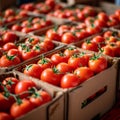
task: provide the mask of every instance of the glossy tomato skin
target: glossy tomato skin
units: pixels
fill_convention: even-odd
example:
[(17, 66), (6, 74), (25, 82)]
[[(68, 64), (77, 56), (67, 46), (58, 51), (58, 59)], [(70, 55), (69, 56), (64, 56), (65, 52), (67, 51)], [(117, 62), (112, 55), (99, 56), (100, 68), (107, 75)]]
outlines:
[(6, 51), (10, 50), (11, 49), (17, 49), (17, 47), (14, 43), (10, 42), (7, 43), (3, 45), (3, 50)]
[(81, 66), (87, 66), (87, 61), (84, 56), (81, 56), (77, 54), (76, 56), (75, 54), (69, 58), (68, 61), (68, 65), (72, 67), (74, 69), (75, 69)]
[(4, 43), (11, 42), (16, 42), (14, 41), (18, 40), (18, 36), (14, 33), (9, 31), (5, 33), (2, 38), (4, 42)]
[(46, 37), (50, 39), (51, 40), (60, 41), (61, 40), (61, 36), (57, 33), (58, 32), (52, 29), (48, 30), (46, 33)]
[(30, 59), (36, 56), (37, 55), (35, 51), (34, 50), (30, 50), (28, 51), (22, 51), (22, 57), (23, 61)]
[(14, 93), (14, 90), (16, 85), (19, 81), (17, 78), (13, 77), (8, 77), (4, 79), (2, 83), (4, 86), (5, 84), (5, 87), (10, 91), (8, 92)]
[(43, 71), (41, 74), (40, 80), (41, 78), (41, 80), (49, 83), (54, 85), (59, 86), (60, 84), (60, 82), (62, 75), (59, 71), (52, 68), (48, 68), (44, 70)]
[(89, 68), (95, 73), (98, 73), (104, 70), (108, 67), (108, 63), (106, 58), (102, 57), (98, 57), (100, 58), (93, 59), (91, 58), (88, 63)]
[(13, 117), (9, 114), (4, 112), (0, 112), (0, 120), (14, 120)]
[(64, 53), (68, 58), (74, 54), (79, 53), (79, 50), (76, 48), (72, 47), (68, 47), (68, 48), (64, 50)]
[(23, 73), (30, 76), (37, 78), (39, 78), (41, 73), (43, 69), (41, 68), (42, 67), (37, 64), (29, 64), (31, 65), (27, 65), (24, 70)]
[(47, 92), (43, 90), (43, 92), (42, 90), (40, 94), (43, 100), (43, 103), (46, 103), (52, 100), (52, 99), (51, 95)]
[(98, 52), (98, 44), (94, 42), (92, 42), (88, 40), (88, 41), (83, 42), (81, 46), (81, 48), (86, 49), (84, 50), (89, 50), (93, 51)]
[(67, 64), (68, 58), (64, 53), (56, 53), (52, 55), (50, 59), (51, 59), (54, 65), (56, 65), (61, 62), (66, 62)]
[(0, 112), (8, 112), (11, 106), (14, 102), (15, 101), (12, 96), (10, 96), (6, 98), (4, 95), (6, 93), (2, 92), (4, 93), (0, 93)]
[(22, 93), (27, 91), (30, 92), (29, 91), (32, 87), (36, 87), (35, 83), (32, 81), (26, 80), (22, 80), (16, 84), (15, 89), (15, 94), (22, 94), (20, 96), (22, 98), (28, 97), (30, 94), (31, 93), (27, 93), (23, 94)]
[(40, 67), (41, 66), (42, 69), (44, 70), (44, 69), (53, 67), (53, 64), (50, 58), (44, 58), (40, 59), (37, 63)]
[(3, 55), (0, 59), (0, 66), (3, 67), (8, 67), (19, 64), (21, 61), (19, 57), (15, 56), (13, 56)]
[(76, 69), (75, 68), (74, 74), (76, 74), (79, 78), (81, 83), (85, 81), (94, 75), (94, 72), (88, 67), (80, 67)]
[(75, 42), (79, 41), (78, 40), (78, 39), (74, 34), (70, 32), (67, 32), (63, 34), (61, 40), (63, 43), (69, 44)]
[(66, 74), (62, 77), (60, 84), (60, 87), (65, 88), (70, 88), (78, 86), (80, 83), (80, 81), (77, 75), (70, 73)]
[(20, 58), (21, 60), (21, 55), (18, 49), (10, 49), (7, 54), (9, 55), (7, 56), (16, 56)]
[(56, 67), (60, 72), (61, 73), (63, 74), (68, 73), (73, 71), (73, 68), (69, 65), (67, 64), (69, 63), (62, 62), (58, 64), (57, 65)]
[(29, 112), (34, 109), (34, 105), (33, 104), (32, 105), (30, 101), (26, 99), (22, 99), (22, 102), (19, 106), (19, 104), (15, 102), (11, 107), (10, 112), (11, 116), (14, 116), (12, 117), (17, 118)]

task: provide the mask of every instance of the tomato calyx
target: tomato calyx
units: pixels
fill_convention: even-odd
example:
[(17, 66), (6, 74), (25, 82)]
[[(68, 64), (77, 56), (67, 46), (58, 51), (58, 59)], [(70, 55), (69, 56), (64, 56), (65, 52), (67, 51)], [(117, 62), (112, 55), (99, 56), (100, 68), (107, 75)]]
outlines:
[(91, 43), (90, 39), (87, 39), (86, 42), (88, 44), (90, 44)]
[(93, 54), (93, 56), (89, 59), (92, 60), (96, 60), (100, 58), (101, 54), (95, 55), (97, 54)]
[(42, 58), (40, 62), (40, 64), (46, 64), (50, 62), (46, 59), (46, 58)]
[(55, 27), (53, 29), (54, 32), (57, 32), (58, 28), (59, 28), (58, 25), (55, 25)]
[(6, 57), (7, 59), (12, 61), (12, 59), (13, 61), (16, 56), (15, 55), (11, 55), (11, 56), (6, 54)]
[(32, 66), (32, 64), (28, 65), (27, 65), (25, 69), (28, 71), (29, 71), (29, 70)]
[(69, 47), (66, 49), (71, 50), (77, 49), (74, 47)]
[(55, 67), (52, 68), (52, 69), (55, 74), (60, 74), (60, 71)]

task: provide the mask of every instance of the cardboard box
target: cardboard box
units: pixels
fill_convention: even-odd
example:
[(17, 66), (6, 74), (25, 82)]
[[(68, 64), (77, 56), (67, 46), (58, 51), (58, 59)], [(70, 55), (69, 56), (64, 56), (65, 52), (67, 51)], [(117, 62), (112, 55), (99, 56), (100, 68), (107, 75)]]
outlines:
[[(92, 119), (97, 116), (101, 117), (104, 114), (109, 110), (110, 110), (115, 103), (116, 101), (117, 79), (117, 75), (118, 61), (110, 58), (106, 56), (109, 62), (110, 67), (105, 70), (92, 77), (88, 80), (87, 80), (78, 86), (74, 88), (66, 89), (62, 89), (62, 88), (51, 85), (52, 89), (53, 88), (59, 89), (57, 90), (65, 93), (65, 108), (66, 120), (88, 120)], [(18, 66), (20, 67), (15, 69), (21, 71), (24, 67), (26, 65), (30, 63), (32, 63), (32, 60), (31, 62), (29, 61), (30, 62), (20, 66)], [(93, 94), (97, 94), (100, 93), (99, 95), (98, 95), (93, 99), (89, 101), (89, 98), (92, 98), (90, 97), (95, 95)], [(40, 82), (39, 80), (40, 84), (44, 84), (46, 86), (48, 83), (41, 81)], [(51, 55), (52, 53), (44, 55), (46, 56), (46, 57)], [(39, 57), (33, 61), (36, 62), (40, 57), (39, 55)], [(79, 49), (82, 53), (83, 51), (85, 52), (85, 50), (81, 49)], [(67, 45), (65, 48), (61, 48), (61, 50), (63, 50), (68, 47)], [(86, 51), (88, 53), (92, 53), (90, 51)], [(101, 93), (99, 92), (103, 90), (104, 89), (103, 93), (102, 91)], [(55, 51), (53, 52), (55, 53), (59, 51)]]
[(39, 119), (44, 120), (64, 120), (65, 115), (63, 114), (65, 113), (64, 108), (64, 95), (63, 93), (58, 91), (57, 89), (53, 88), (52, 87), (48, 85), (44, 86), (44, 85), (37, 82), (39, 81), (35, 79), (27, 76), (19, 72), (15, 71), (10, 71), (12, 72), (9, 72), (5, 74), (0, 74), (0, 78), (1, 80), (7, 77), (13, 76), (18, 78), (20, 80), (30, 80), (34, 81), (37, 86), (37, 88), (41, 88), (48, 92), (53, 98), (52, 101), (49, 102), (45, 104), (41, 105), (41, 106), (36, 108), (24, 115), (14, 120), (41, 120)]

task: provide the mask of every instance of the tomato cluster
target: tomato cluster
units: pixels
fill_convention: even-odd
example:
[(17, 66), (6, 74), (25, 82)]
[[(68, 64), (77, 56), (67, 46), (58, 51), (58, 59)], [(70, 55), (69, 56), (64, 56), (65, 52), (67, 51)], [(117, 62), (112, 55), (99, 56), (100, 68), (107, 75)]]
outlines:
[(40, 40), (40, 38), (33, 36), (29, 37), (28, 37), (24, 39), (24, 42), (20, 42), (16, 44), (11, 42), (8, 42), (1, 47), (0, 65), (0, 67), (8, 67), (19, 64), (20, 63), (23, 61), (30, 59), (38, 55), (46, 52), (55, 48), (56, 47), (54, 42), (49, 40), (49, 39)]
[(10, 23), (19, 19), (22, 19), (23, 17), (27, 17), (28, 15), (26, 11), (24, 10), (20, 10), (20, 11), (12, 9), (13, 8), (9, 8), (7, 9), (3, 12), (0, 12), (0, 26), (5, 25), (7, 24), (5, 23)]
[(102, 28), (105, 27), (109, 27), (117, 25), (120, 23), (120, 10), (116, 10), (114, 14), (108, 15), (107, 14), (107, 13), (100, 11), (98, 12), (94, 7), (88, 6), (84, 6), (82, 9), (78, 8), (67, 9), (67, 8), (61, 10), (57, 10), (54, 12), (52, 12), (47, 15), (52, 16), (59, 18), (62, 18), (70, 20), (70, 21), (83, 22), (87, 25), (89, 25), (94, 24), (95, 26), (102, 27)]
[(5, 44), (9, 42), (15, 43), (16, 42), (21, 38), (15, 33), (11, 31), (7, 30), (0, 30), (0, 47), (1, 47)]
[(20, 9), (26, 10), (26, 11), (39, 14), (46, 14), (50, 12), (55, 10), (63, 8), (62, 7), (62, 5), (56, 3), (55, 0), (45, 0), (44, 4), (43, 2), (35, 3), (30, 3), (22, 4), (20, 7)]
[(2, 80), (1, 79), (0, 86), (0, 119), (3, 120), (13, 120), (23, 115), (40, 106), (52, 100), (52, 98), (50, 94), (44, 90), (42, 89), (38, 89), (36, 85), (33, 81), (27, 80), (20, 80), (18, 79), (13, 76), (9, 77), (7, 77)]
[(119, 40), (120, 36), (120, 33), (118, 32), (113, 31), (109, 30), (107, 30), (107, 31), (102, 34), (103, 35), (98, 35), (90, 39), (88, 39), (81, 44), (81, 48), (87, 50), (95, 51), (96, 52), (100, 52), (106, 55), (108, 55), (112, 57), (120, 57), (120, 38)]
[(54, 17), (67, 19), (71, 21), (83, 22), (86, 18), (92, 16), (90, 17), (95, 17), (98, 13), (98, 12), (94, 7), (88, 6), (86, 6), (82, 8), (76, 8), (78, 7), (74, 8), (66, 8), (59, 10), (53, 11), (55, 12), (51, 12), (47, 15), (51, 16), (55, 16)]
[(102, 28), (101, 30), (99, 27), (94, 26), (90, 25), (92, 26), (87, 26), (83, 23), (84, 24), (73, 25), (75, 26), (71, 25), (65, 24), (57, 26), (56, 26), (53, 28), (46, 31), (45, 36), (45, 37), (51, 39), (49, 40), (53, 40), (61, 42), (67, 44), (73, 43), (81, 40), (91, 35), (101, 32)]
[(52, 20), (48, 20), (44, 17), (45, 18), (37, 17), (29, 17), (29, 18), (20, 22), (20, 20), (17, 24), (17, 22), (14, 24), (10, 25), (10, 28), (9, 26), (7, 27), (14, 31), (19, 31), (25, 33), (26, 33), (40, 29), (53, 25), (53, 24)]
[(103, 57), (100, 54), (96, 55), (91, 53), (80, 52), (78, 48), (73, 47), (69, 47), (64, 50), (48, 56), (51, 56), (49, 57), (43, 57), (40, 59), (35, 63), (28, 64), (23, 70), (22, 72), (30, 76), (35, 77), (45, 82), (58, 86), (62, 88), (68, 88), (75, 87), (87, 80), (87, 79), (104, 70), (108, 67), (108, 63), (107, 59)]

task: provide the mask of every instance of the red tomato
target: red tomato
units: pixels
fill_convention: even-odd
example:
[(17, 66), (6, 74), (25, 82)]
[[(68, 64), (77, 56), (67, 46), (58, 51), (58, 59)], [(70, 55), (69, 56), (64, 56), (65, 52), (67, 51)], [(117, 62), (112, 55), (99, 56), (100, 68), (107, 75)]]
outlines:
[(10, 9), (6, 9), (4, 13), (5, 18), (6, 17), (10, 16), (14, 16), (15, 15), (15, 11), (13, 9), (9, 8)]
[(95, 36), (92, 40), (92, 42), (99, 43), (101, 43), (105, 42), (105, 41), (104, 37), (103, 37), (99, 35)]
[(83, 42), (81, 46), (82, 49), (89, 50), (97, 52), (98, 50), (98, 44), (94, 42), (89, 41), (91, 40), (87, 40)]
[(71, 26), (67, 25), (60, 25), (57, 31), (57, 32), (61, 35), (66, 32), (70, 30), (71, 28)]
[(14, 42), (18, 40), (18, 37), (15, 33), (8, 31), (2, 36), (2, 38), (4, 42), (5, 43), (10, 42)]
[(92, 24), (86, 28), (86, 31), (90, 34), (88, 35), (92, 35), (100, 32), (101, 30), (102, 29), (98, 26), (94, 26), (96, 25)]
[(69, 88), (78, 86), (80, 83), (80, 81), (77, 75), (70, 73), (66, 74), (62, 77), (60, 84), (60, 87), (65, 88)]
[(10, 49), (7, 54), (9, 55), (7, 56), (19, 56), (17, 57), (21, 58), (21, 55), (18, 49)]
[(98, 73), (106, 69), (108, 65), (107, 59), (106, 58), (101, 56), (99, 57), (95, 55), (96, 56), (94, 56), (89, 60), (88, 65), (89, 67), (94, 73)]
[(14, 43), (10, 42), (7, 43), (3, 45), (3, 50), (6, 51), (10, 50), (11, 49), (17, 49), (17, 47)]
[(107, 27), (107, 25), (106, 21), (102, 20), (100, 20), (99, 18), (95, 20), (94, 23), (96, 26), (103, 28), (103, 27)]
[(56, 53), (52, 55), (50, 59), (51, 59), (54, 65), (56, 65), (61, 62), (67, 62), (68, 61), (68, 57), (63, 53)]
[(40, 46), (46, 51), (47, 51), (51, 50), (55, 48), (55, 44), (53, 43), (54, 42), (48, 39), (44, 39), (44, 41), (40, 43)]
[(8, 67), (19, 64), (21, 62), (19, 57), (15, 56), (13, 56), (3, 55), (0, 59), (0, 66), (3, 67)]
[(79, 41), (78, 40), (78, 39), (74, 34), (70, 32), (67, 32), (63, 34), (61, 40), (61, 42), (68, 44), (75, 42)]
[(23, 70), (24, 74), (37, 78), (40, 78), (40, 75), (43, 69), (42, 68), (42, 67), (37, 64), (29, 64), (31, 65), (27, 65), (24, 70), (24, 72)]
[(46, 33), (46, 37), (50, 39), (51, 40), (60, 41), (61, 40), (61, 36), (57, 33), (57, 31), (53, 29), (49, 29)]
[(27, 50), (22, 52), (22, 58), (24, 61), (32, 58), (36, 56), (36, 52), (34, 50), (30, 50), (30, 48), (27, 52)]
[(85, 81), (94, 75), (94, 72), (88, 67), (80, 67), (76, 69), (75, 68), (74, 74), (76, 74), (79, 78), (81, 83)]
[(89, 26), (94, 23), (95, 20), (94, 17), (87, 17), (84, 22), (85, 22), (85, 25)]
[(51, 7), (52, 8), (54, 8), (56, 4), (55, 1), (56, 0), (46, 0), (45, 3), (47, 5)]
[(29, 27), (23, 27), (21, 30), (21, 32), (25, 33), (29, 33), (29, 32), (33, 31), (33, 28)]
[(79, 31), (75, 33), (78, 39), (80, 40), (84, 39), (84, 38), (89, 36), (88, 32), (86, 30), (83, 30)]
[(48, 68), (44, 70), (43, 71), (41, 74), (40, 80), (41, 79), (43, 81), (47, 82), (54, 85), (59, 86), (60, 85), (60, 81), (62, 76), (60, 72), (55, 68)]
[(27, 11), (33, 11), (35, 8), (33, 3), (26, 3), (25, 5), (24, 3), (23, 9)]
[(109, 36), (111, 37), (107, 37), (105, 40), (107, 41), (105, 41), (107, 44), (115, 42), (114, 43), (117, 41), (117, 38), (113, 36)]
[(82, 11), (86, 16), (95, 16), (96, 15), (96, 11), (93, 7), (89, 6), (85, 6)]
[(100, 12), (97, 16), (99, 20), (104, 21), (106, 21), (106, 23), (109, 19), (108, 15), (104, 12)]
[(21, 25), (17, 24), (14, 24), (11, 28), (11, 30), (16, 31), (21, 31), (22, 28)]
[(7, 97), (3, 96), (5, 95), (5, 92), (1, 93), (0, 94), (0, 112), (8, 112), (11, 106), (14, 102), (14, 100), (12, 96)]
[(34, 45), (40, 42), (39, 38), (34, 36), (30, 36), (32, 37), (26, 38), (25, 43), (28, 44)]
[(115, 56), (113, 50), (109, 47), (111, 46), (107, 45), (103, 47), (102, 47), (99, 52), (101, 53), (101, 52), (106, 55), (108, 55), (112, 57), (114, 57)]
[(33, 104), (32, 105), (30, 101), (26, 99), (22, 99), (20, 104), (19, 105), (16, 101), (11, 107), (10, 112), (11, 116), (14, 116), (12, 117), (17, 118), (29, 112), (33, 109), (34, 109), (34, 105)]
[(37, 63), (40, 67), (41, 65), (41, 67), (43, 70), (47, 68), (51, 68), (53, 65), (53, 64), (50, 58), (45, 58), (47, 57), (40, 59)]
[(41, 95), (41, 92), (39, 91), (37, 92), (34, 93), (36, 94), (31, 95), (29, 99), (32, 104), (36, 107), (41, 106), (43, 103), (43, 99)]
[(63, 62), (59, 63), (56, 67), (60, 72), (60, 73), (64, 74), (67, 73), (72, 72), (73, 69), (72, 68), (69, 64), (68, 66), (68, 63)]
[(47, 93), (49, 92), (43, 91), (39, 91), (37, 92), (30, 97), (30, 102), (36, 106), (34, 107), (37, 107), (48, 102), (52, 100), (52, 97)]
[(5, 87), (10, 91), (8, 92), (14, 93), (14, 90), (16, 85), (19, 81), (17, 78), (13, 77), (8, 77), (4, 79), (2, 83), (4, 86), (5, 84)]
[[(32, 87), (36, 87), (35, 83), (33, 81), (25, 80), (21, 80), (20, 83), (19, 81), (15, 87), (15, 94), (20, 94), (20, 97), (23, 98), (24, 98), (30, 95), (29, 91)], [(23, 93), (26, 92), (27, 92), (28, 90), (28, 93)]]
[(74, 69), (75, 69), (82, 66), (87, 66), (88, 63), (87, 62), (84, 56), (82, 56), (79, 54), (75, 54), (69, 58), (68, 61), (68, 65), (69, 65)]
[(40, 94), (43, 99), (43, 103), (46, 103), (52, 100), (52, 99), (51, 95), (47, 92), (43, 90), (43, 92), (42, 90)]
[(3, 112), (0, 112), (0, 120), (13, 120), (13, 117), (7, 113)]
[(74, 54), (79, 53), (79, 50), (77, 48), (73, 47), (67, 47), (69, 48), (65, 49), (64, 53), (68, 58)]
[(43, 53), (47, 51), (47, 48), (44, 48), (44, 47), (40, 45), (40, 43), (33, 45), (32, 49), (30, 50), (33, 51), (34, 55), (36, 56)]

